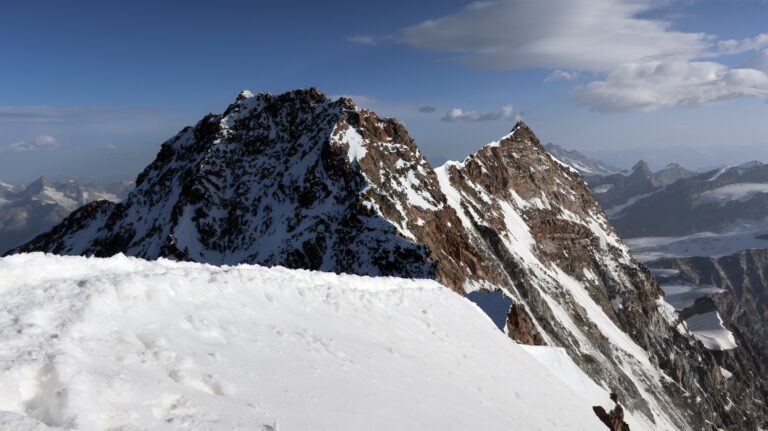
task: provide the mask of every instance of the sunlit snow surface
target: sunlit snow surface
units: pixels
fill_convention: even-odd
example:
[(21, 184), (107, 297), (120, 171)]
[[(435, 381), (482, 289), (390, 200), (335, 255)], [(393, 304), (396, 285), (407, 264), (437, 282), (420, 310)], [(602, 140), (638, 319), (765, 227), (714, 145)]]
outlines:
[[(105, 259), (28, 254), (0, 259), (0, 424), (0, 429), (46, 429), (46, 425), (87, 430), (121, 429), (366, 430), (455, 430), (604, 429), (590, 408), (598, 403), (610, 408), (607, 392), (587, 378), (562, 351), (552, 348), (525, 349), (508, 339), (476, 305), (434, 282), (386, 278), (372, 278), (253, 266), (221, 267), (166, 261), (149, 262), (121, 256)], [(636, 423), (630, 412), (628, 420), (635, 430)]]
[(694, 305), (697, 299), (704, 297), (710, 297), (718, 293), (724, 292), (726, 290), (709, 285), (697, 285), (690, 283), (679, 282), (660, 284), (665, 293), (665, 300), (677, 310), (683, 310)]
[(715, 311), (693, 316), (686, 320), (687, 325), (698, 339), (710, 350), (726, 350), (733, 349), (737, 347), (733, 334), (724, 327), (722, 320), (716, 310)]
[[(676, 279), (681, 271), (674, 269), (651, 269), (652, 272), (657, 279), (665, 294), (665, 300), (677, 310), (683, 310), (694, 305), (699, 298), (711, 297), (726, 290), (710, 285), (698, 285)], [(717, 311), (713, 311), (690, 316), (685, 321), (688, 328), (702, 343), (708, 350), (727, 350), (736, 348), (737, 344), (734, 336), (724, 325), (721, 317)]]

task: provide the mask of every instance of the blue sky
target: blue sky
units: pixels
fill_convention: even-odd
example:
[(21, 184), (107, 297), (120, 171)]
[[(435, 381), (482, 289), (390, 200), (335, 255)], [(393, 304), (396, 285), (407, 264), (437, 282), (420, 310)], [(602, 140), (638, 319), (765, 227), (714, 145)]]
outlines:
[(154, 156), (161, 142), (209, 112), (222, 112), (241, 90), (279, 92), (298, 87), (316, 86), (329, 95), (352, 95), (359, 104), (402, 120), (433, 163), (464, 157), (483, 144), (506, 133), (518, 118), (524, 118), (541, 138), (627, 167), (643, 157), (655, 168), (674, 161), (697, 167), (768, 158), (768, 50), (768, 3), (760, 0), (611, 0), (411, 1), (281, 1), (76, 2), (32, 1), (7, 3), (0, 18), (0, 179), (21, 184), (41, 175), (98, 182), (134, 177)]

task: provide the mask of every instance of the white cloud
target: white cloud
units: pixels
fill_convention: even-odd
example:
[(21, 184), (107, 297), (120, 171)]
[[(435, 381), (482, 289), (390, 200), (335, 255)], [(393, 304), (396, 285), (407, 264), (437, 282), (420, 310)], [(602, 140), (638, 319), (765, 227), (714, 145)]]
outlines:
[(442, 121), (451, 122), (469, 122), (492, 121), (502, 119), (507, 119), (511, 120), (516, 118), (513, 114), (513, 106), (510, 105), (502, 107), (500, 111), (496, 112), (465, 111), (460, 108), (451, 108), (441, 119)]
[(37, 151), (43, 149), (58, 146), (60, 142), (52, 136), (46, 135), (42, 135), (32, 140), (23, 140), (0, 146), (0, 153), (21, 153)]
[(359, 35), (354, 35), (347, 38), (348, 42), (356, 43), (366, 45), (376, 45), (378, 40), (374, 37), (369, 35), (363, 35), (357, 34)]
[(574, 80), (579, 76), (579, 72), (576, 71), (560, 70), (559, 69), (554, 71), (544, 79), (545, 82), (564, 80)]
[(745, 68), (746, 67), (759, 70), (768, 73), (768, 50), (763, 50), (756, 55), (745, 64)]
[(607, 74), (604, 80), (592, 82), (575, 90), (578, 99), (595, 111), (605, 112), (624, 111), (650, 111), (667, 107), (693, 107), (724, 100), (747, 96), (754, 96), (768, 98), (768, 75), (763, 71), (751, 68), (737, 68), (731, 69), (719, 63), (699, 61), (655, 61), (628, 63)]
[(540, 68), (607, 72), (623, 64), (650, 58), (658, 59), (665, 58), (686, 59), (705, 55), (712, 47), (711, 37), (703, 33), (689, 33), (673, 31), (669, 22), (655, 19), (638, 18), (639, 15), (657, 9), (663, 2), (656, 0), (498, 0), (474, 2), (455, 14), (427, 21), (401, 30), (398, 39), (416, 48), (454, 53), (463, 61), (473, 66), (491, 68)]
[(721, 54), (736, 54), (760, 49), (768, 46), (768, 33), (764, 33), (754, 37), (741, 40), (727, 40), (718, 42), (718, 49)]
[(331, 99), (337, 99), (342, 97), (352, 99), (357, 105), (366, 106), (377, 104), (379, 102), (376, 98), (369, 96), (365, 95), (343, 94), (339, 94), (337, 95), (329, 95), (328, 97)]
[[(671, 21), (649, 17), (649, 11), (660, 17), (673, 0), (493, 0), (473, 2), (457, 13), (423, 22), (400, 31), (398, 40), (417, 48), (455, 54), (463, 62), (475, 67), (515, 69), (543, 68), (553, 70), (543, 81), (570, 80), (582, 76), (581, 72), (593, 72), (603, 77), (574, 90), (578, 99), (595, 111), (650, 111), (667, 107), (689, 107), (742, 97), (768, 97), (768, 50), (761, 51), (741, 68), (730, 68), (716, 61), (716, 57), (760, 50), (768, 47), (768, 32), (746, 39), (717, 41), (715, 37), (701, 32), (682, 32), (673, 30)], [(466, 112), (456, 107), (442, 118), (446, 121), (480, 121), (498, 118), (498, 113)]]

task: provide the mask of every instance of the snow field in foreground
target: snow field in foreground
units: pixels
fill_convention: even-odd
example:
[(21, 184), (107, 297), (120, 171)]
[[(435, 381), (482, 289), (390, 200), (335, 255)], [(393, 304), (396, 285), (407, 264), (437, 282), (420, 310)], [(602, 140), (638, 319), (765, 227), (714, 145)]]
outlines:
[(591, 410), (596, 403), (611, 408), (607, 393), (589, 380), (560, 349), (539, 347), (531, 354), (507, 338), (476, 305), (432, 281), (363, 277), (253, 266), (220, 267), (163, 260), (152, 262), (121, 256), (105, 259), (54, 256), (37, 253), (0, 258), (0, 381), (0, 429), (22, 430), (60, 427), (87, 430), (123, 429), (372, 430), (470, 430), (598, 430), (604, 427)]

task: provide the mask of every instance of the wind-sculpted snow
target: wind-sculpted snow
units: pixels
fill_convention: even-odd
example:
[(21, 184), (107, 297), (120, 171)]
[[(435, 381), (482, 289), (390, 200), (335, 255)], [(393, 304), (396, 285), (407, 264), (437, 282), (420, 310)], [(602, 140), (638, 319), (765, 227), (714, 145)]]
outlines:
[[(603, 427), (592, 411), (592, 405), (610, 405), (608, 394), (581, 372), (562, 351), (543, 346), (530, 353), (508, 340), (474, 304), (434, 282), (387, 278), (374, 278), (253, 266), (222, 267), (162, 260), (151, 262), (121, 256), (105, 259), (54, 256), (37, 253), (0, 258), (0, 429), (41, 430), (57, 427), (80, 430), (122, 429), (333, 430), (387, 429), (406, 430), (525, 430), (540, 429), (597, 430)], [(638, 429), (648, 426), (630, 415), (627, 420)]]
[(221, 115), (211, 115), (164, 143), (155, 161), (138, 177), (136, 189), (123, 204), (84, 207), (51, 231), (17, 250), (107, 256), (122, 253), (152, 259), (163, 257), (217, 264), (255, 263), (353, 274), (432, 278), (462, 295), (479, 290), (503, 293), (483, 297), (500, 303), (484, 305), (509, 337), (520, 343), (560, 347), (603, 390), (617, 393), (628, 414), (643, 418), (653, 429), (700, 429), (712, 424), (724, 428), (755, 429), (756, 419), (749, 392), (730, 388), (712, 356), (681, 323), (648, 271), (632, 258), (578, 172), (552, 158), (525, 124), (520, 123), (508, 134), (465, 159), (433, 170), (400, 123), (355, 106), (350, 99), (331, 100), (316, 90), (296, 90), (278, 96), (244, 93)]

